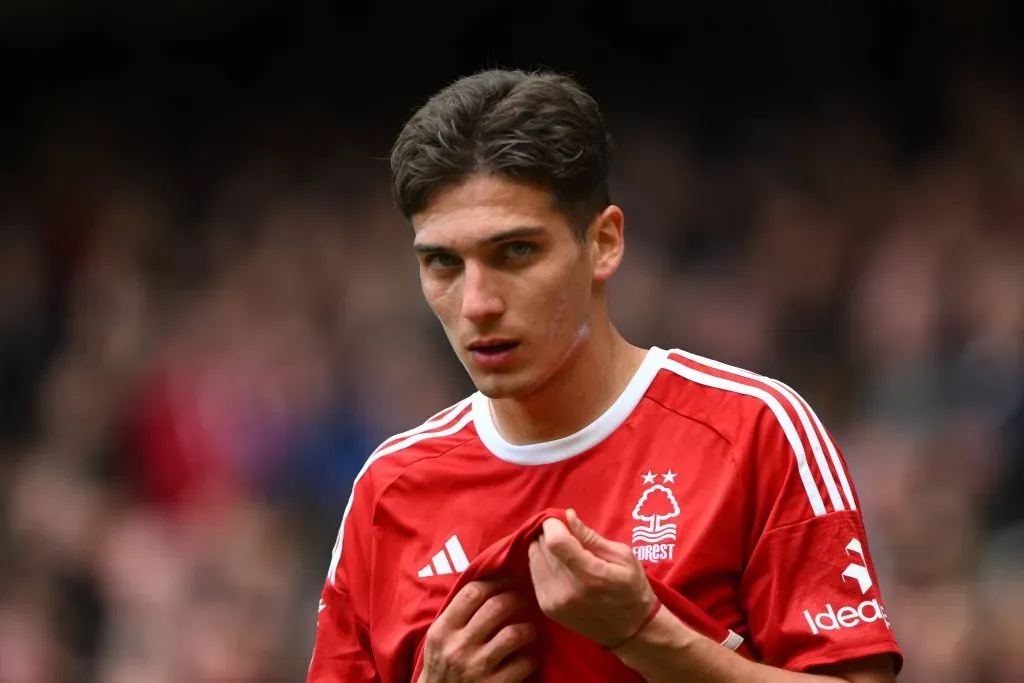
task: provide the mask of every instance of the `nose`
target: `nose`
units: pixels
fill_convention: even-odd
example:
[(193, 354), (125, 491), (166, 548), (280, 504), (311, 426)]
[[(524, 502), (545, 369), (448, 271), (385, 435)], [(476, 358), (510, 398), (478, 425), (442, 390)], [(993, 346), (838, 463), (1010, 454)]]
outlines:
[(500, 293), (500, 287), (496, 280), (495, 275), (486, 268), (468, 261), (464, 266), (463, 275), (462, 310), (462, 316), (473, 323), (479, 324), (502, 315), (505, 310), (505, 302)]

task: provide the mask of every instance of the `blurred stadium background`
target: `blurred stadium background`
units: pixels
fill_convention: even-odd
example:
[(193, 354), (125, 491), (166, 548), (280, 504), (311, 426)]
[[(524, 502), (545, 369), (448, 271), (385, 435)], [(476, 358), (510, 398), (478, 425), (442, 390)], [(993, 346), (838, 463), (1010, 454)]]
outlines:
[(619, 145), (614, 195), (627, 214), (629, 248), (614, 294), (619, 323), (636, 343), (679, 346), (784, 379), (808, 397), (837, 436), (855, 473), (893, 623), (907, 656), (905, 683), (1021, 683), (1024, 679), (1024, 59), (1020, 4), (989, 2), (692, 2), (676, 8), (641, 2), (490, 5), (362, 3), (344, 10), (322, 2), (0, 2), (0, 54), (6, 95), (0, 135), (0, 677), (2, 683), (269, 683), (302, 681), (311, 650), (317, 598), (352, 477), (370, 450), (386, 435), (413, 425), (471, 390), (420, 297), (408, 231), (388, 201), (389, 141), (412, 108), (456, 76), (487, 66), (548, 66), (572, 72), (601, 100)]

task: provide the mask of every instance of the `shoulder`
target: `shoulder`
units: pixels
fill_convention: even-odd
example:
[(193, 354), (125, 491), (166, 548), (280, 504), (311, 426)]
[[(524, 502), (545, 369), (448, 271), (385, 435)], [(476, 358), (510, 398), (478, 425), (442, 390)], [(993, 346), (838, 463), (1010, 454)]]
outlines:
[(810, 408), (805, 400), (794, 390), (779, 380), (679, 349), (671, 349), (665, 352), (658, 384), (652, 388), (652, 396), (673, 410), (687, 413), (711, 424), (732, 442), (749, 437), (750, 433), (766, 426), (786, 429), (805, 420), (812, 421)]
[(689, 409), (702, 411), (705, 419), (731, 441), (737, 460), (769, 498), (779, 491), (791, 490), (797, 508), (807, 507), (816, 516), (834, 510), (857, 509), (856, 500), (842, 453), (821, 420), (803, 396), (782, 381), (680, 350), (670, 350), (666, 356), (663, 369), (674, 378), (666, 382), (665, 393)]
[(419, 425), (388, 437), (372, 451), (356, 478), (356, 482), (372, 479), (378, 487), (393, 479), (412, 464), (425, 458), (440, 455), (472, 438), (474, 434), (470, 428), (473, 419), (472, 400), (470, 396), (440, 411)]

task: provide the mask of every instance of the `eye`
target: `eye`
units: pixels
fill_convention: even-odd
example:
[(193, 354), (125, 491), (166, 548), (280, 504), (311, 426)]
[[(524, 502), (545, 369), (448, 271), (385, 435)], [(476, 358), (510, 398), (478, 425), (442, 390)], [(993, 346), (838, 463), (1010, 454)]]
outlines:
[(461, 264), (461, 260), (456, 255), (445, 252), (437, 252), (429, 254), (425, 258), (425, 263), (428, 268), (439, 270), (444, 269), (448, 269), (457, 267)]
[(507, 257), (515, 259), (528, 257), (532, 255), (537, 251), (537, 247), (535, 244), (527, 242), (511, 242), (505, 245), (505, 250)]

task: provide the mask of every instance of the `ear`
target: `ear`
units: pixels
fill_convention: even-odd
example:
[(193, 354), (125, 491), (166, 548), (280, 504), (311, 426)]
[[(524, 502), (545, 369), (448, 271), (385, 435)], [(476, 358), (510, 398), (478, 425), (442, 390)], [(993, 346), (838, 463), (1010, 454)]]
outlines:
[(593, 278), (594, 282), (603, 282), (612, 276), (617, 269), (622, 260), (624, 248), (624, 218), (622, 210), (614, 205), (610, 205), (601, 212), (592, 222), (589, 229), (589, 240), (592, 264)]

